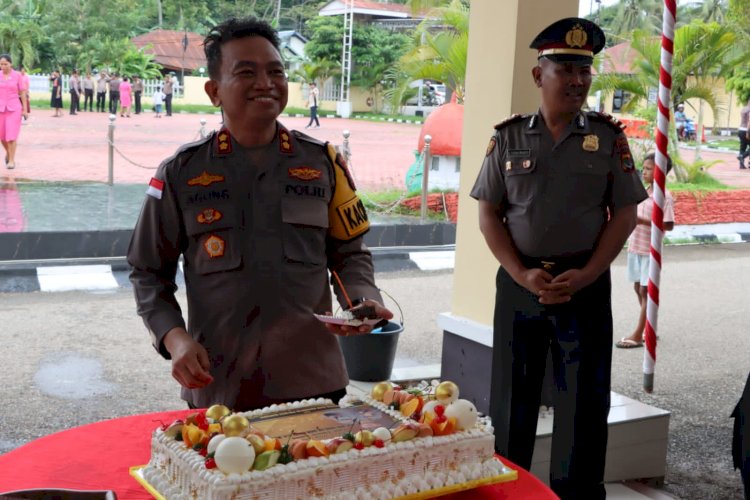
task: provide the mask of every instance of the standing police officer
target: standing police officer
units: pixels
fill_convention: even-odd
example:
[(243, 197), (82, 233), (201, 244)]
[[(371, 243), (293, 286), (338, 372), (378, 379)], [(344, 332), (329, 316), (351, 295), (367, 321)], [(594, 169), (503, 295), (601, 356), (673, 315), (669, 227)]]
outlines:
[[(150, 332), (155, 349), (172, 363), (172, 375), (182, 386), (182, 398), (196, 408), (219, 403), (240, 411), (311, 397), (342, 398), (348, 382), (343, 356), (336, 335), (366, 334), (371, 327), (335, 326), (319, 322), (313, 315), (332, 311), (329, 271), (337, 273), (346, 290), (335, 287), (340, 304), (347, 295), (375, 308), (377, 316), (388, 319), (393, 315), (384, 306), (374, 281), (371, 255), (362, 240), (370, 224), (343, 161), (331, 145), (287, 129), (276, 120), (288, 102), (288, 85), (276, 32), (268, 24), (254, 19), (231, 19), (211, 29), (204, 43), (210, 78), (204, 87), (213, 104), (222, 108), (225, 126), (205, 139), (185, 146), (160, 166), (151, 184), (127, 254), (138, 310)], [(187, 326), (175, 296), (175, 275), (182, 256), (188, 307)]]
[(612, 324), (609, 267), (636, 224), (636, 205), (648, 196), (635, 172), (628, 144), (619, 124), (603, 114), (582, 111), (590, 88), (592, 59), (606, 43), (601, 28), (586, 19), (569, 18), (554, 22), (536, 37), (530, 47), (538, 50), (538, 63), (532, 70), (533, 80), (541, 92), (541, 106), (536, 114), (512, 117), (497, 125), (471, 196), (479, 200), (479, 225), (489, 247), (501, 265), (497, 275), (490, 413), (496, 430), (496, 450), (527, 470), (531, 466), (542, 384), (548, 352), (552, 354), (556, 392), (550, 473), (551, 488), (563, 499), (605, 499), (603, 475), (607, 442), (607, 419), (610, 403)]

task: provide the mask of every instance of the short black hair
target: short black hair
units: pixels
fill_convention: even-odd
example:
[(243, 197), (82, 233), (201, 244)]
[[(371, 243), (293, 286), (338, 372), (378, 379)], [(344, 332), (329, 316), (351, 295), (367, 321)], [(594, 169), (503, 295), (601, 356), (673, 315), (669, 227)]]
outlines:
[[(667, 169), (666, 173), (668, 174), (672, 169), (673, 168), (673, 164), (670, 156), (666, 154), (667, 158)], [(653, 162), (656, 167), (655, 155), (654, 151), (653, 153), (649, 153), (645, 156), (644, 161), (649, 160)]]
[(10, 55), (11, 54), (4, 53), (0, 53), (0, 59), (5, 59), (10, 63), (12, 63), (12, 59)]
[(253, 17), (246, 18), (231, 18), (213, 27), (205, 38), (203, 44), (206, 58), (209, 77), (213, 79), (219, 79), (221, 63), (221, 46), (225, 43), (232, 40), (255, 36), (259, 36), (264, 38), (270, 42), (280, 54), (280, 41), (277, 33), (270, 24)]

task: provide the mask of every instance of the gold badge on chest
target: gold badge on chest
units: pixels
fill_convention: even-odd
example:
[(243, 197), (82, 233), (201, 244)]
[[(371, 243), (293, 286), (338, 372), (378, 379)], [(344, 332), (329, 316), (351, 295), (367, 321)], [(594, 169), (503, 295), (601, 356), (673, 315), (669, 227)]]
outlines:
[(585, 135), (583, 142), (582, 147), (584, 151), (594, 152), (599, 150), (599, 139), (597, 135), (591, 134), (586, 136)]

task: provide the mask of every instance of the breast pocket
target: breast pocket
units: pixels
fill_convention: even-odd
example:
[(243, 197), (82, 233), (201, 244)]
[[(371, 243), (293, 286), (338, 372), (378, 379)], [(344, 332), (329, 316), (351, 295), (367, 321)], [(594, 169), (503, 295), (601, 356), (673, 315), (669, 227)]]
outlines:
[(326, 264), (326, 237), (329, 224), (328, 217), (328, 204), (324, 199), (296, 198), (287, 197), (282, 199), (282, 234), (284, 257), (290, 262), (318, 266)]
[(539, 183), (534, 174), (537, 168), (537, 163), (535, 159), (525, 158), (508, 160), (505, 165), (505, 177), (506, 189), (509, 203), (514, 204), (525, 203), (532, 200), (536, 197), (539, 187)]
[(593, 202), (600, 203), (607, 190), (609, 169), (608, 165), (594, 157), (571, 166), (571, 178), (574, 184), (573, 187), (576, 196), (580, 199), (589, 199)]
[(241, 230), (238, 226), (236, 217), (229, 207), (188, 209), (184, 212), (186, 232), (190, 241), (185, 256), (186, 264), (193, 272), (203, 275), (238, 269), (242, 263)]

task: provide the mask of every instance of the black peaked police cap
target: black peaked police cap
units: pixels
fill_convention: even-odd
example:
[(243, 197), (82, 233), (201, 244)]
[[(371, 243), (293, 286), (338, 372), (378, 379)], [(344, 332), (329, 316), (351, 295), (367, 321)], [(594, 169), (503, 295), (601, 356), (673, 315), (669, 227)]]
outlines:
[(581, 18), (565, 18), (555, 22), (540, 32), (530, 44), (530, 48), (538, 49), (538, 58), (545, 57), (557, 63), (570, 63), (578, 65), (592, 65), (594, 55), (601, 51), (605, 43), (605, 36), (600, 27), (591, 21)]

